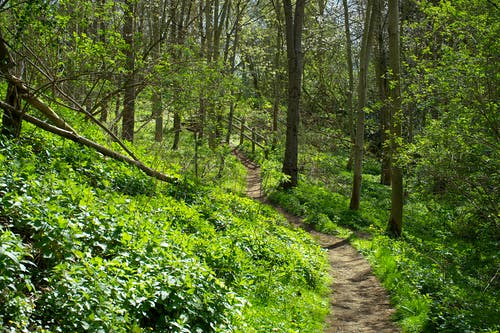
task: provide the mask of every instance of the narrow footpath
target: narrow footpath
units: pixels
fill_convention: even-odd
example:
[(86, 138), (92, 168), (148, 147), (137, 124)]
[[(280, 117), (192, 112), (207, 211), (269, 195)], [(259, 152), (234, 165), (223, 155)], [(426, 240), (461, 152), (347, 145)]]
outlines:
[[(327, 249), (333, 282), (331, 286), (330, 304), (331, 310), (326, 320), (326, 326), (324, 333), (390, 333), (402, 331), (389, 319), (394, 312), (391, 306), (387, 292), (373, 274), (369, 264), (347, 240), (314, 231), (302, 222), (301, 218), (287, 213), (279, 207), (274, 207), (283, 214), (292, 225), (306, 229), (318, 242), (322, 248)], [(264, 203), (269, 204), (263, 194), (261, 188), (260, 170), (258, 166), (247, 159), (236, 150), (235, 154), (242, 162), (248, 170), (246, 194), (250, 197)]]

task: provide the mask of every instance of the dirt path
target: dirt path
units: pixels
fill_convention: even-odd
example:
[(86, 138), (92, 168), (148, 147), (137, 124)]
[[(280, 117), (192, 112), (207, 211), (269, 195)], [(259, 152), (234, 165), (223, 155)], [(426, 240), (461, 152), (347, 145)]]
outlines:
[[(282, 213), (293, 225), (304, 228), (310, 232), (323, 248), (327, 249), (333, 280), (330, 302), (331, 312), (326, 321), (325, 333), (351, 333), (358, 332), (389, 333), (402, 331), (391, 321), (390, 317), (394, 312), (390, 305), (389, 298), (386, 291), (372, 273), (371, 265), (345, 240), (331, 235), (323, 234), (307, 228), (299, 217), (289, 214), (278, 207), (276, 209)], [(262, 202), (266, 202), (261, 189), (260, 169), (254, 164), (239, 153), (235, 152), (247, 168), (248, 172), (247, 181), (247, 195)]]

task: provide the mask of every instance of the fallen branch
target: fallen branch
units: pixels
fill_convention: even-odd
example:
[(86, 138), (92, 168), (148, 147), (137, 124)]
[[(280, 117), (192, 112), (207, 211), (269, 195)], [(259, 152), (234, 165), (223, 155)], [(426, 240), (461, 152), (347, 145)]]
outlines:
[(21, 116), (26, 121), (44, 130), (68, 139), (75, 142), (91, 148), (99, 152), (104, 155), (119, 161), (125, 162), (138, 168), (148, 175), (161, 181), (172, 183), (178, 183), (178, 178), (164, 174), (149, 167), (143, 164), (141, 161), (130, 158), (115, 151), (109, 149), (72, 131), (51, 125), (35, 117), (17, 110), (9, 104), (2, 101), (0, 101), (0, 108), (10, 111)]
[(21, 98), (29, 104), (41, 112), (51, 120), (57, 127), (71, 132), (76, 133), (76, 131), (68, 124), (54, 111), (45, 103), (40, 99), (36, 96), (30, 92), (29, 88), (24, 84), (22, 80), (12, 75), (7, 72), (2, 73), (8, 81), (18, 89), (18, 92)]

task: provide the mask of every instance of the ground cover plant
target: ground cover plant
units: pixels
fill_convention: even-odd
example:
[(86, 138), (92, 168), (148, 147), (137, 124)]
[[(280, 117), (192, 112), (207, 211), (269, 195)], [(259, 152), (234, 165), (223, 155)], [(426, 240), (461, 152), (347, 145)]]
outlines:
[[(462, 216), (464, 210), (435, 197), (431, 199), (415, 193), (407, 198), (405, 213), (406, 222), (404, 236), (395, 240), (388, 237), (385, 232), (389, 211), (389, 188), (379, 184), (379, 176), (364, 174), (363, 205), (359, 211), (349, 211), (348, 191), (344, 191), (342, 184), (349, 182), (342, 163), (331, 163), (343, 157), (324, 156), (325, 163), (321, 162), (321, 154), (314, 154), (316, 162), (308, 158), (309, 154), (303, 153), (304, 170), (312, 170), (296, 188), (288, 191), (276, 191), (270, 194), (271, 200), (295, 214), (303, 216), (305, 221), (320, 231), (340, 235), (349, 239), (371, 262), (374, 270), (390, 293), (397, 312), (395, 318), (406, 332), (498, 332), (499, 328), (498, 261), (498, 242), (495, 227), (478, 229), (469, 225), (479, 223)], [(320, 168), (323, 163), (328, 169)], [(311, 167), (313, 161), (317, 167)]]
[(214, 187), (204, 187), (189, 179), (182, 180), (177, 184), (162, 184), (123, 164), (104, 159), (98, 154), (71, 142), (34, 132), (27, 136), (13, 141), (0, 139), (0, 329), (6, 332), (140, 332), (144, 331), (171, 332), (320, 332), (328, 304), (323, 296), (328, 282), (324, 253), (306, 233), (289, 228), (286, 221), (274, 211), (237, 194)]

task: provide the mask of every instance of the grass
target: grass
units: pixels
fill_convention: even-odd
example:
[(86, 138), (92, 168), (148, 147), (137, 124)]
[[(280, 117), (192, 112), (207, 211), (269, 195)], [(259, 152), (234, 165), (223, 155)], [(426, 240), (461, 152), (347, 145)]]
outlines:
[[(301, 182), (298, 187), (290, 191), (277, 191), (269, 195), (271, 199), (292, 213), (303, 216), (305, 221), (320, 231), (340, 235), (350, 239), (352, 244), (359, 249), (371, 263), (375, 272), (391, 295), (393, 304), (397, 311), (395, 319), (405, 332), (498, 332), (500, 325), (498, 321), (500, 317), (497, 241), (494, 230), (487, 231), (489, 225), (478, 225), (460, 215), (460, 210), (445, 202), (410, 194), (405, 203), (404, 236), (399, 240), (390, 239), (385, 233), (390, 205), (390, 188), (378, 184), (378, 175), (363, 174), (363, 188), (361, 209), (354, 212), (348, 209), (349, 197), (345, 186), (350, 180), (350, 174), (342, 170), (342, 163), (328, 163), (336, 158), (318, 156), (314, 163), (327, 165), (327, 169), (318, 168)], [(371, 235), (369, 239), (355, 237), (360, 230)], [(309, 166), (311, 162), (305, 157), (304, 165)], [(472, 238), (466, 231), (475, 230)]]

